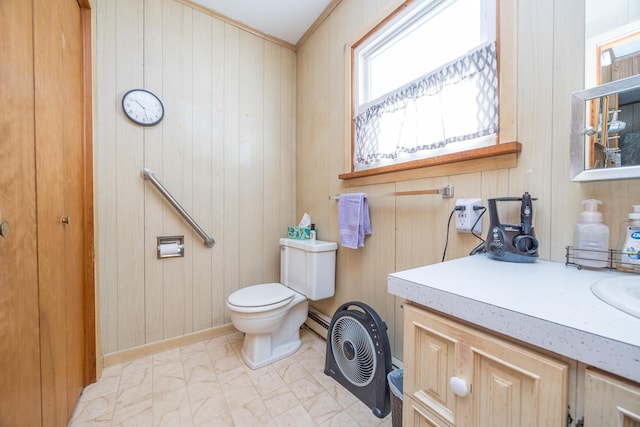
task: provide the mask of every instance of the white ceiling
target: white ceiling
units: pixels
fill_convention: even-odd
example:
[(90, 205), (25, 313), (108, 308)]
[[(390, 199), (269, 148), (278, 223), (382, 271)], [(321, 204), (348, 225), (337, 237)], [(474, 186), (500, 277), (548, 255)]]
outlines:
[(193, 0), (195, 3), (264, 33), (295, 45), (309, 28), (322, 13), (332, 0)]

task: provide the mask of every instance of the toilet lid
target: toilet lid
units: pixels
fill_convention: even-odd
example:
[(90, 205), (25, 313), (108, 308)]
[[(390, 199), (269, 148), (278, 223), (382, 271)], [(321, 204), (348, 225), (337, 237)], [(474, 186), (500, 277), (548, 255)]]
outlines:
[(279, 283), (269, 283), (245, 287), (234, 292), (229, 296), (228, 301), (232, 305), (240, 307), (258, 307), (267, 306), (280, 303), (292, 299), (295, 292)]

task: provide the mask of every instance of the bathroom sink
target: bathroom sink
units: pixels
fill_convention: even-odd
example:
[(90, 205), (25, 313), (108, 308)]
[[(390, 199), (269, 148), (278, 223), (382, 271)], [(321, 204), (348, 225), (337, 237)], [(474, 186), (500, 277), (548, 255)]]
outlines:
[(593, 284), (591, 288), (592, 292), (599, 298), (610, 305), (616, 308), (634, 316), (640, 318), (640, 276), (626, 276), (603, 279)]

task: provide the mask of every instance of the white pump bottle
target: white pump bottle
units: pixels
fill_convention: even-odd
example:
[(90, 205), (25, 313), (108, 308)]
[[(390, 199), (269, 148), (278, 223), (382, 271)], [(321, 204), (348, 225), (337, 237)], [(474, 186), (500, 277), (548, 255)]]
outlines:
[(587, 267), (600, 268), (608, 266), (609, 250), (608, 252), (609, 238), (609, 228), (602, 223), (602, 213), (598, 211), (598, 205), (603, 203), (599, 200), (589, 199), (582, 202), (585, 206), (585, 210), (580, 215), (580, 222), (575, 225), (574, 232), (575, 263)]
[(622, 224), (622, 232), (618, 246), (620, 250), (620, 261), (616, 266), (618, 269), (637, 272), (640, 271), (640, 205), (633, 205), (634, 211), (628, 214), (629, 220)]

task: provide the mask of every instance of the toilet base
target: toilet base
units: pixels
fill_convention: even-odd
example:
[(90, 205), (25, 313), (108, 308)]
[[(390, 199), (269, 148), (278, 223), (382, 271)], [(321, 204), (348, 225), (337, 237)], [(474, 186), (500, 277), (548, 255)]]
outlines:
[(298, 293), (289, 307), (286, 318), (276, 330), (269, 333), (252, 333), (246, 332), (241, 353), (243, 359), (247, 365), (252, 369), (257, 369), (289, 356), (296, 352), (301, 347), (300, 328), (306, 319), (308, 311), (308, 300), (303, 296)]
[(258, 355), (256, 349), (261, 346), (264, 346), (261, 348), (271, 349), (270, 343), (265, 343), (264, 340), (271, 340), (270, 335), (254, 336), (249, 339), (245, 338), (241, 352), (241, 355), (245, 363), (252, 369), (258, 369), (265, 366), (294, 354), (301, 346), (301, 342), (298, 332), (297, 339), (290, 340), (291, 341), (273, 348), (269, 355)]

